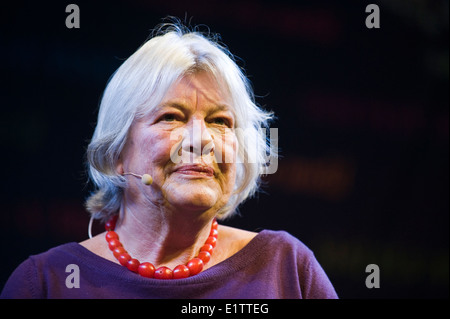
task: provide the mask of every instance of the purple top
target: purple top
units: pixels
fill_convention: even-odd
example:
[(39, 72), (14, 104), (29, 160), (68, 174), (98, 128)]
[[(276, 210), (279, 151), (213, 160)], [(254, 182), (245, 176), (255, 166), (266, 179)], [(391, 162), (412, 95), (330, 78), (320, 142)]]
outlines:
[[(325, 273), (310, 250), (301, 242), (286, 232), (263, 230), (238, 252), (222, 262), (192, 277), (184, 279), (168, 280), (148, 279), (131, 272), (127, 268), (98, 256), (77, 243), (70, 243), (59, 246), (39, 255), (32, 256), (23, 262), (10, 276), (0, 296), (2, 298), (153, 298), (167, 298), (182, 299), (193, 298), (216, 299), (256, 299), (337, 298), (337, 294)], [(73, 264), (79, 267), (79, 288), (75, 287), (77, 271), (67, 266)]]

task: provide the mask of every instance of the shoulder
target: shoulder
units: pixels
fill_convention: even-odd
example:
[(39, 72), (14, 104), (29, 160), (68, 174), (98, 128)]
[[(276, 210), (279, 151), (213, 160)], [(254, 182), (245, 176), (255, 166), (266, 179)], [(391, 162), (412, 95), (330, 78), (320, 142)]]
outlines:
[[(256, 238), (260, 241), (259, 246), (262, 251), (260, 255), (276, 264), (277, 270), (280, 273), (295, 275), (297, 279), (300, 298), (315, 299), (332, 299), (337, 298), (336, 292), (324, 270), (315, 256), (312, 250), (301, 241), (292, 235), (285, 231), (262, 230)], [(293, 278), (287, 281), (294, 282)]]
[(296, 268), (299, 273), (305, 273), (309, 267), (316, 265), (318, 263), (313, 251), (303, 242), (299, 239), (286, 231), (262, 230), (258, 236), (261, 242), (261, 245), (266, 253), (272, 254), (274, 258), (281, 260), (292, 269)]
[(77, 260), (76, 253), (78, 244), (74, 243), (70, 243), (55, 247), (45, 252), (30, 256), (15, 269), (8, 279), (1, 293), (1, 298), (45, 298), (45, 294), (42, 288), (45, 281), (50, 281), (54, 272), (51, 270), (58, 267), (62, 267), (65, 273), (66, 267)]
[(264, 230), (259, 233), (259, 238), (263, 241), (266, 246), (272, 246), (276, 247), (277, 251), (284, 253), (288, 253), (307, 257), (311, 257), (314, 255), (311, 249), (299, 239), (289, 233), (285, 231), (279, 230)]
[(313, 255), (312, 251), (302, 242), (292, 235), (285, 231), (263, 230), (258, 233), (227, 226), (221, 225), (219, 229), (219, 243), (221, 243), (227, 247), (233, 247), (234, 253), (242, 249), (251, 243), (252, 249), (267, 251), (268, 247), (275, 249), (279, 252), (294, 254), (309, 255), (307, 256)]
[(290, 262), (292, 266), (304, 271), (318, 263), (313, 251), (304, 243), (296, 237), (285, 231), (262, 230), (256, 238), (259, 240), (259, 245), (263, 248), (264, 252), (270, 253), (272, 255), (276, 258), (281, 259), (286, 263)]
[[(241, 256), (245, 255), (246, 261), (253, 259), (257, 263), (262, 265), (271, 262), (284, 260), (282, 264), (297, 268), (303, 268), (310, 264), (310, 260), (314, 260), (314, 254), (304, 243), (292, 235), (285, 231), (277, 231), (265, 229), (259, 232), (253, 232), (226, 226), (220, 226), (219, 233), (218, 244), (215, 253), (224, 254), (219, 262), (234, 255)], [(277, 266), (281, 263), (276, 262)]]
[(81, 246), (76, 243), (72, 242), (68, 243), (54, 247), (44, 252), (37, 254), (29, 256), (19, 267), (23, 267), (40, 268), (58, 264), (63, 263), (67, 261), (76, 260), (79, 258), (81, 252), (80, 250)]
[(68, 262), (75, 261), (79, 258), (82, 251), (80, 251), (81, 246), (74, 242), (70, 242), (72, 243), (68, 243), (54, 247), (42, 253), (30, 256), (29, 259), (36, 267), (47, 267), (52, 265), (56, 265), (63, 264)]

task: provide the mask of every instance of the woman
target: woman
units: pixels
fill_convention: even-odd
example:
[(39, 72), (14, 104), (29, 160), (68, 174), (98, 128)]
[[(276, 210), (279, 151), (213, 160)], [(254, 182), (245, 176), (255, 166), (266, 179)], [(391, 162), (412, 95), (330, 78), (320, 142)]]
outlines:
[(259, 133), (261, 126), (266, 126), (272, 116), (255, 105), (250, 85), (228, 52), (214, 41), (176, 25), (165, 25), (157, 34), (126, 60), (110, 79), (101, 102), (97, 126), (87, 152), (89, 173), (98, 190), (87, 200), (87, 208), (94, 218), (106, 221), (106, 232), (79, 243), (70, 243), (29, 258), (17, 268), (8, 281), (2, 293), (2, 298), (337, 298), (335, 290), (310, 250), (288, 233), (265, 230), (257, 233), (219, 225), (216, 220), (231, 216), (240, 204), (257, 190), (259, 177), (263, 170), (267, 148), (265, 136)]

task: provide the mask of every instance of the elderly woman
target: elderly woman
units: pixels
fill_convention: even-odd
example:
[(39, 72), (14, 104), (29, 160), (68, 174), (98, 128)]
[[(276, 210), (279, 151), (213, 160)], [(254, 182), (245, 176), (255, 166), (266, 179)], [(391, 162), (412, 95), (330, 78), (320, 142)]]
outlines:
[(220, 225), (216, 222), (232, 215), (240, 204), (257, 190), (259, 177), (263, 170), (267, 151), (266, 136), (259, 132), (261, 127), (266, 127), (272, 116), (255, 105), (251, 88), (248, 81), (227, 51), (213, 40), (177, 25), (166, 25), (122, 64), (109, 81), (101, 102), (96, 129), (87, 151), (90, 176), (98, 190), (86, 201), (93, 218), (105, 221), (106, 232), (79, 243), (68, 243), (27, 259), (12, 274), (2, 292), (2, 298), (337, 298), (335, 290), (311, 251), (303, 244), (286, 232), (265, 230), (257, 233)]

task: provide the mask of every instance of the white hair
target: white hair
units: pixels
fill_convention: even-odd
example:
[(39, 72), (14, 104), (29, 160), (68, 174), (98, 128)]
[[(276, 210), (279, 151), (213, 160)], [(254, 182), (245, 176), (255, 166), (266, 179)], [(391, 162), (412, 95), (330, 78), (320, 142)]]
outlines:
[[(262, 127), (268, 127), (268, 122), (272, 117), (272, 113), (264, 111), (255, 104), (254, 94), (249, 81), (235, 62), (232, 54), (215, 40), (200, 33), (191, 31), (178, 24), (164, 24), (151, 39), (146, 42), (119, 67), (110, 79), (104, 92), (100, 105), (97, 126), (87, 150), (87, 162), (90, 177), (96, 188), (95, 192), (86, 200), (86, 207), (94, 218), (105, 220), (118, 213), (123, 198), (123, 190), (127, 185), (125, 178), (116, 172), (116, 165), (127, 138), (129, 130), (134, 120), (146, 114), (159, 105), (169, 88), (183, 76), (200, 71), (210, 72), (229, 91), (236, 120), (234, 126), (247, 134), (237, 134), (239, 163), (236, 163), (236, 180), (234, 190), (227, 204), (218, 211), (217, 217), (222, 219), (231, 216), (242, 202), (254, 194), (259, 188), (260, 176), (263, 171), (262, 164), (266, 162), (268, 147), (266, 137), (259, 132)], [(245, 160), (248, 156), (248, 145), (257, 146), (259, 160), (251, 163)]]

